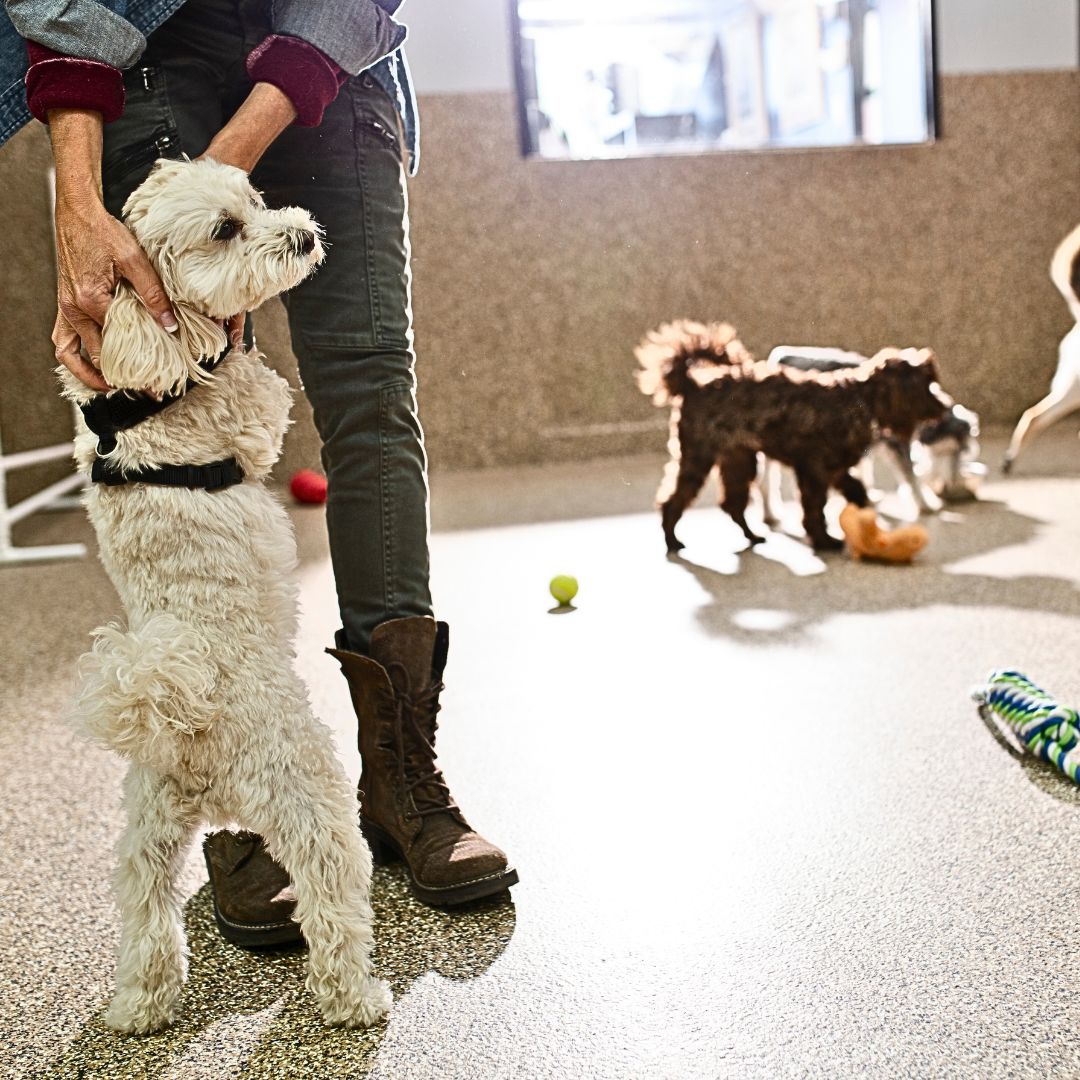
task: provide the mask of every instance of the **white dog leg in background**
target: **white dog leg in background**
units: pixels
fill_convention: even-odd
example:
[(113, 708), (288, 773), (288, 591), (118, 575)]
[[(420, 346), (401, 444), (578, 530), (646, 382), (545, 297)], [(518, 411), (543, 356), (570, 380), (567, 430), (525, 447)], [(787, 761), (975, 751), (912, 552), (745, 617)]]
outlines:
[(882, 490), (877, 486), (874, 465), (874, 457), (877, 447), (873, 445), (850, 472), (862, 482), (870, 502), (875, 504), (881, 501), (883, 494)]
[(920, 513), (936, 513), (942, 509), (942, 502), (923, 482), (916, 472), (912, 460), (911, 442), (906, 440), (886, 440), (884, 444), (889, 457), (909, 489)]
[(178, 872), (198, 826), (169, 782), (154, 770), (133, 764), (125, 780), (125, 802), (129, 826), (120, 842), (116, 889), (123, 920), (114, 997), (106, 1016), (106, 1023), (115, 1030), (132, 1034), (142, 1034), (158, 1030), (172, 1021), (186, 975), (186, 940), (183, 926), (181, 898), (176, 887)]
[(759, 468), (758, 481), (762, 504), (763, 521), (770, 526), (775, 526), (781, 523), (782, 504), (782, 465), (762, 455), (759, 459)]
[(1080, 409), (1080, 322), (1065, 337), (1060, 344), (1058, 367), (1051, 385), (1051, 391), (1044, 399), (1024, 412), (1013, 434), (1003, 464), (1004, 472), (1009, 471), (1023, 449), (1033, 438), (1055, 422)]

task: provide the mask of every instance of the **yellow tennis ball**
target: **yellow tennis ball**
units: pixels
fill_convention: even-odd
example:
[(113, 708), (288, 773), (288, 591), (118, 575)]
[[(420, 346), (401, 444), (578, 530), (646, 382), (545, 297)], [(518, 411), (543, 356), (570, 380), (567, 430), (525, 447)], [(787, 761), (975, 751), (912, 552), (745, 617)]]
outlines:
[(549, 586), (550, 593), (557, 602), (562, 605), (569, 605), (578, 592), (578, 584), (577, 579), (569, 575), (557, 575), (551, 579)]

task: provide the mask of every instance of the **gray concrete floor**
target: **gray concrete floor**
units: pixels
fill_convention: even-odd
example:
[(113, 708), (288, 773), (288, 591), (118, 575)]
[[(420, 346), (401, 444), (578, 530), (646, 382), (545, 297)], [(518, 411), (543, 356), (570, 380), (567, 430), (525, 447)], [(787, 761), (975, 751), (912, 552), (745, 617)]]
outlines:
[[(746, 553), (736, 528), (707, 503), (684, 519), (685, 557), (668, 561), (651, 501), (661, 462), (655, 458), (435, 477), (433, 551), (436, 600), (454, 630), (440, 745), (447, 775), (473, 822), (510, 852), (522, 875), (511, 897), (456, 914), (435, 913), (410, 899), (399, 870), (377, 873), (378, 965), (398, 994), (390, 1023), (366, 1034), (325, 1030), (302, 984), (303, 953), (251, 955), (224, 944), (213, 930), (203, 868), (193, 855), (184, 879), (192, 957), (182, 1019), (168, 1034), (122, 1039), (102, 1028), (118, 927), (107, 885), (119, 827), (119, 761), (78, 741), (62, 723), (76, 659), (93, 626), (120, 614), (109, 584), (95, 560), (0, 570), (3, 707), (0, 711), (0, 1077), (376, 1077), (385, 1080), (704, 1080), (794, 1077), (1080, 1077), (1080, 1000), (1076, 789), (1050, 769), (1013, 757), (977, 717), (968, 690), (994, 666), (1018, 666), (1068, 702), (1080, 703), (1079, 496), (1076, 435), (1068, 427), (1045, 439), (1007, 482), (991, 478), (980, 501), (931, 519), (932, 544), (913, 568), (856, 565), (842, 555), (819, 559), (789, 535)], [(334, 663), (322, 654), (336, 623), (320, 512), (297, 509), (304, 611), (298, 658), (320, 714), (336, 729), (348, 769), (358, 772), (349, 704)], [(19, 531), (22, 540), (88, 537), (80, 515), (39, 515)], [(553, 615), (545, 586), (560, 571), (580, 577), (577, 611)], [(989, 439), (986, 460), (997, 462), (1001, 444)]]

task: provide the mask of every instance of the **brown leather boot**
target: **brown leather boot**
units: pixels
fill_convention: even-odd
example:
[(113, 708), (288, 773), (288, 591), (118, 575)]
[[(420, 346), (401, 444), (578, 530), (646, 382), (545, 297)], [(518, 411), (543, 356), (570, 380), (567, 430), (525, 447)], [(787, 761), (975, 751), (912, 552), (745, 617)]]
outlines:
[(247, 948), (279, 947), (303, 942), (300, 925), (292, 919), (297, 900), (286, 871), (270, 857), (260, 836), (250, 832), (237, 833), (223, 830), (208, 835), (204, 841), (203, 849), (213, 895), (215, 919), (222, 935), (228, 941)]
[(326, 650), (337, 658), (350, 685), (359, 727), (359, 745), (363, 766), (360, 782), (361, 826), (376, 861), (397, 857), (407, 864), (414, 894), (425, 903), (443, 906), (463, 903), (501, 892), (519, 880), (503, 852), (472, 830), (454, 801), (435, 759), (436, 720), (449, 639), (448, 625), (427, 617), (408, 617), (384, 622), (373, 631), (369, 658), (342, 648)]

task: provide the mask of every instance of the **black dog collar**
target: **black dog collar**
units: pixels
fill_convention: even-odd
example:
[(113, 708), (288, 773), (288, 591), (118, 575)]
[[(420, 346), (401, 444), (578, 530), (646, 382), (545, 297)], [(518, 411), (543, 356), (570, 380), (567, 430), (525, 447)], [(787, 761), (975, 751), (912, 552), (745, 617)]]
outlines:
[(91, 481), (109, 486), (116, 486), (132, 483), (144, 483), (166, 486), (175, 486), (213, 491), (228, 487), (242, 482), (244, 474), (236, 459), (230, 458), (203, 465), (169, 465), (154, 469), (140, 470), (126, 473), (114, 468), (105, 460), (98, 458), (92, 464)]
[[(116, 486), (128, 483), (146, 483), (204, 489), (210, 491), (234, 485), (243, 481), (243, 471), (234, 457), (204, 465), (168, 465), (155, 469), (138, 470), (126, 473), (103, 459), (117, 447), (116, 433), (133, 427), (175, 403), (183, 394), (164, 395), (160, 400), (145, 394), (100, 394), (79, 408), (89, 430), (98, 436), (97, 457), (92, 466), (91, 478), (93, 482)], [(222, 361), (230, 350), (226, 349), (217, 356), (200, 361), (198, 366), (211, 373)], [(197, 385), (194, 379), (188, 379), (185, 393)]]
[[(106, 455), (116, 448), (116, 432), (128, 429), (159, 413), (179, 399), (184, 393), (168, 394), (159, 399), (146, 394), (121, 392), (112, 395), (99, 394), (80, 407), (86, 425), (99, 439), (97, 450), (99, 455)], [(221, 364), (229, 348), (217, 356), (201, 360), (198, 365), (208, 373)], [(195, 379), (188, 379), (186, 390), (192, 389), (196, 384)]]

